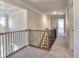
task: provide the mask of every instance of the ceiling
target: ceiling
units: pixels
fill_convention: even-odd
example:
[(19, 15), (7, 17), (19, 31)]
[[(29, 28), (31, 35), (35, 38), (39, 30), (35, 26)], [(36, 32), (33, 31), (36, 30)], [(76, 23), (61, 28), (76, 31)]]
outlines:
[(66, 8), (67, 2), (67, 0), (19, 0), (17, 1), (22, 1), (24, 3), (28, 4), (33, 7), (41, 11), (42, 12), (47, 14), (55, 11), (60, 12), (64, 12)]
[(0, 14), (10, 14), (20, 10), (20, 9), (8, 4), (4, 3), (5, 2), (0, 2)]
[[(48, 14), (50, 14), (55, 11), (56, 12), (61, 12), (61, 13), (65, 11), (67, 3), (67, 0), (12, 0), (14, 1), (21, 2), (23, 5), (23, 3), (27, 5), (24, 6), (28, 5), (36, 9), (37, 9), (43, 13)], [(10, 12), (8, 11), (13, 12), (11, 11), (15, 10), (15, 8), (11, 6), (7, 5), (5, 5), (4, 8), (5, 8), (4, 11)], [(0, 10), (1, 12), (1, 7)], [(6, 0), (4, 0), (4, 1), (5, 1)], [(1, 5), (0, 4), (0, 6), (1, 6)], [(16, 10), (17, 10), (17, 9), (16, 8)]]

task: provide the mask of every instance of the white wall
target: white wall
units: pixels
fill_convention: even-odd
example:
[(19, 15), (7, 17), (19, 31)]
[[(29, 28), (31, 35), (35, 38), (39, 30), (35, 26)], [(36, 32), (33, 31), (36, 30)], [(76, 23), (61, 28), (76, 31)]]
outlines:
[(32, 10), (28, 10), (28, 18), (27, 23), (28, 21), (27, 25), (28, 23), (28, 29), (41, 30), (43, 30), (45, 28), (45, 24), (43, 20), (46, 20), (42, 18), (45, 16), (43, 15), (38, 13)]
[[(28, 10), (28, 20), (27, 21), (28, 29), (37, 30), (44, 30), (46, 27), (46, 16), (38, 13), (32, 10)], [(30, 44), (35, 46), (39, 46), (40, 42), (42, 38), (40, 38), (40, 34), (39, 33), (41, 32), (36, 31), (38, 32), (34, 31), (32, 32), (30, 32), (30, 39), (29, 37), (30, 41), (29, 39)]]
[(79, 59), (79, 0), (73, 0), (73, 14), (74, 20), (73, 21), (74, 25), (73, 23), (74, 33), (73, 31), (74, 35), (74, 57), (78, 57)]
[(72, 0), (69, 0), (68, 3), (66, 10), (66, 15), (65, 19), (66, 17), (65, 22), (65, 30), (66, 28), (65, 32), (67, 41), (68, 47), (70, 50), (73, 50), (73, 9)]
[(51, 17), (52, 16), (48, 15), (47, 14), (46, 21), (47, 19), (46, 26), (50, 31), (52, 29), (51, 24), (51, 20), (52, 22)]
[(52, 29), (56, 28), (58, 24), (58, 19), (54, 16), (52, 16)]
[(68, 27), (69, 23), (68, 19), (69, 21), (68, 16), (68, 11), (66, 9), (65, 16), (65, 34), (67, 41), (67, 45), (69, 49), (69, 25)]
[(9, 22), (8, 27), (9, 25), (9, 31), (13, 31), (24, 30), (27, 28), (27, 9), (26, 11), (22, 10), (17, 10), (19, 11), (16, 11), (13, 13), (8, 14), (9, 19), (8, 24)]
[[(8, 18), (7, 14), (4, 14), (0, 13), (0, 24), (1, 22), (0, 27), (0, 32), (6, 32), (8, 29), (8, 23), (7, 22)], [(1, 18), (4, 18), (4, 20), (1, 20)]]
[[(36, 12), (32, 10), (28, 10), (28, 20), (27, 21), (28, 29), (37, 30), (44, 30), (46, 27), (46, 16)], [(38, 32), (34, 31), (32, 32), (30, 32), (30, 38), (29, 36), (30, 41), (29, 39), (30, 44), (35, 46), (39, 46), (40, 42), (42, 38), (40, 38), (40, 34), (41, 36), (40, 32), (36, 31)]]
[(73, 55), (74, 53), (73, 57), (75, 57), (79, 58), (79, 52), (78, 54), (79, 50), (79, 12), (78, 14), (79, 10), (79, 5), (78, 7), (79, 3), (79, 0), (70, 0), (72, 1), (69, 0), (70, 2), (69, 6), (67, 10), (67, 15), (66, 13), (67, 17), (66, 15), (67, 19), (67, 23), (68, 27), (65, 29), (67, 29), (67, 33), (68, 37), (67, 35), (68, 39), (69, 48), (73, 50)]
[(57, 20), (58, 21), (59, 20), (55, 19), (52, 19), (52, 29), (56, 28), (58, 24)]

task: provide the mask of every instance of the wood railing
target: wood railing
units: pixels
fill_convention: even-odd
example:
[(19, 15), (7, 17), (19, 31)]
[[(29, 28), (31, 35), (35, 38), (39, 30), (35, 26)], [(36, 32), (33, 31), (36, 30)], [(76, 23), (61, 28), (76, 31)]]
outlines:
[(20, 31), (16, 31), (6, 32), (1, 32), (0, 35), (2, 35), (10, 33), (22, 32), (29, 31), (27, 30), (18, 30)]
[[(35, 46), (45, 50), (49, 50), (50, 48), (50, 46), (52, 42), (50, 42), (54, 40), (51, 39), (50, 41), (49, 35), (50, 37), (49, 32), (51, 33), (51, 31), (43, 30), (34, 30), (28, 29), (26, 30), (14, 31), (10, 32), (0, 33), (0, 57), (5, 57), (13, 53), (26, 46), (27, 46), (28, 41), (29, 43), (29, 45)], [(27, 39), (27, 34), (29, 31), (29, 39)], [(45, 49), (44, 47), (45, 45)], [(54, 36), (54, 33), (53, 34)]]
[(45, 32), (45, 30), (37, 30), (27, 29), (30, 31), (36, 31)]
[(57, 36), (56, 31), (57, 33), (56, 29), (52, 29), (50, 33), (51, 35), (49, 37), (49, 48), (50, 50), (55, 41)]
[(24, 47), (27, 45), (26, 41), (27, 37), (26, 39), (27, 31), (29, 30), (22, 30), (18, 31), (14, 31), (10, 32), (0, 33), (0, 57), (5, 57), (11, 54)]
[(32, 42), (31, 41), (31, 46), (38, 47), (45, 50), (49, 50), (49, 41), (48, 34), (49, 36), (48, 32), (49, 33), (48, 31), (50, 30), (45, 29), (47, 30), (30, 30), (30, 39)]
[(44, 39), (46, 33), (45, 31), (40, 42), (40, 46), (39, 44), (40, 48), (41, 48), (42, 43)]
[(33, 46), (41, 48), (39, 47), (41, 46), (39, 46), (42, 38), (45, 32), (45, 30), (29, 30), (30, 34), (29, 32), (30, 39), (29, 37), (30, 41), (30, 45)]
[(41, 41), (40, 44), (41, 49), (48, 50), (49, 50), (49, 37), (48, 39), (49, 34), (49, 30), (47, 29), (46, 29), (43, 36)]
[(44, 35), (43, 34), (42, 39), (40, 43), (40, 47), (45, 50), (49, 51), (54, 43), (56, 39), (56, 29), (54, 29), (50, 30), (46, 29)]

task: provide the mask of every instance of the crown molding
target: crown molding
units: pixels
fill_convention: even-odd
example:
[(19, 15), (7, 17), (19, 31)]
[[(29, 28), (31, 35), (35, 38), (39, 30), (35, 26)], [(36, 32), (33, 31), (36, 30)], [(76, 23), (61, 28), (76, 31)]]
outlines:
[(3, 2), (5, 2), (13, 5), (18, 6), (25, 9), (30, 9), (42, 15), (46, 15), (44, 13), (33, 7), (28, 4), (27, 4), (21, 0), (4, 0), (6, 1), (3, 0)]

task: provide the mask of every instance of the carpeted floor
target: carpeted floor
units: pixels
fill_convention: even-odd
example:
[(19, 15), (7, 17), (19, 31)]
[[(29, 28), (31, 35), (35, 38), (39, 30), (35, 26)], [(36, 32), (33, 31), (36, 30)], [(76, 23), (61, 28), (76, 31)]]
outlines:
[(51, 51), (47, 52), (49, 51), (42, 50), (34, 47), (27, 47), (24, 49), (8, 57), (9, 58), (72, 58), (72, 52), (67, 49), (66, 44), (66, 40), (62, 37), (58, 37), (56, 40), (55, 44), (52, 46)]

